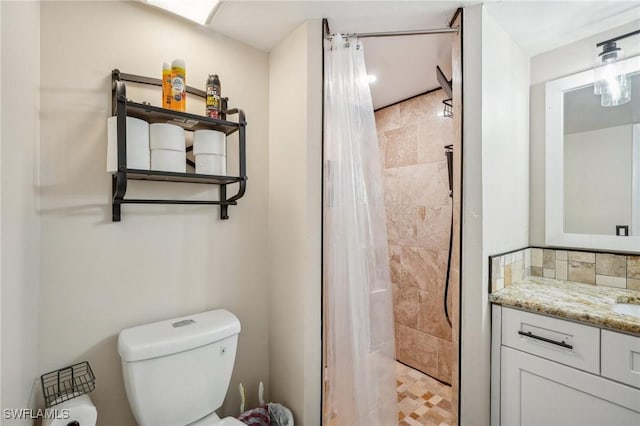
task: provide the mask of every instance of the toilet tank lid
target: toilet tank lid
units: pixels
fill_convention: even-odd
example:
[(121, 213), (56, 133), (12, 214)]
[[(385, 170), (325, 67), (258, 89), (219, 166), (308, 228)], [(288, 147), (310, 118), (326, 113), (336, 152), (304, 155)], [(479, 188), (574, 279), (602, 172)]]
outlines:
[(143, 325), (122, 330), (119, 335), (118, 342), (118, 351), (122, 359), (128, 362), (144, 360), (173, 354), (210, 344), (240, 333), (241, 327), (238, 318), (227, 310), (219, 309)]

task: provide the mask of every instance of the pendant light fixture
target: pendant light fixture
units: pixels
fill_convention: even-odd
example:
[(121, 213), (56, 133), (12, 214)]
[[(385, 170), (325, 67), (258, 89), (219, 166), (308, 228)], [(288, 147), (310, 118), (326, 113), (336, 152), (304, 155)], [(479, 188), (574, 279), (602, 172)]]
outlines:
[(620, 61), (624, 56), (623, 50), (617, 46), (617, 42), (622, 39), (635, 35), (640, 34), (639, 30), (596, 44), (596, 48), (602, 48), (602, 50), (598, 55), (596, 62), (594, 88), (594, 93), (601, 96), (601, 106), (606, 107), (616, 106), (624, 104), (630, 101), (631, 97), (631, 90), (630, 83), (626, 75), (621, 68)]

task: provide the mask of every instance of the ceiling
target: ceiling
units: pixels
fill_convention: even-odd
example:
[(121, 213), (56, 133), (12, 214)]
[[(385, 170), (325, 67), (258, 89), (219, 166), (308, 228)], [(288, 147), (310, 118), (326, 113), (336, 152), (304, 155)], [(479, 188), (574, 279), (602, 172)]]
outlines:
[(482, 3), (487, 4), (489, 12), (525, 51), (532, 56), (640, 18), (640, 9), (637, 1), (517, 1), (479, 1), (461, 0), (439, 1), (417, 0), (374, 1), (368, 0), (335, 1), (327, 0), (297, 0), (284, 1), (262, 0), (223, 0), (209, 25), (216, 31), (263, 50), (268, 51), (305, 20), (321, 18), (328, 18), (333, 32), (363, 32), (405, 30), (446, 26), (454, 11), (459, 7)]
[[(308, 19), (327, 18), (332, 32), (350, 33), (426, 29), (447, 27), (451, 18), (462, 2), (450, 1), (253, 1), (223, 0), (210, 25), (217, 31), (267, 52), (303, 22)], [(377, 81), (370, 86), (375, 109), (379, 108), (427, 91), (439, 87), (435, 75), (435, 66), (439, 65), (448, 77), (451, 73), (450, 47), (452, 35), (434, 35), (363, 39), (368, 74), (376, 75)]]
[(319, 1), (280, 1), (262, 0), (256, 1), (234, 0), (223, 0), (210, 24), (216, 31), (263, 50), (268, 51), (303, 22), (310, 19), (327, 18), (332, 32), (359, 32), (386, 31), (447, 26), (452, 14), (463, 2), (447, 1)]
[(517, 1), (491, 2), (488, 6), (488, 11), (521, 48), (530, 56), (535, 56), (542, 53), (588, 37), (612, 28), (640, 19), (640, 3), (636, 1), (615, 1)]
[(451, 80), (451, 47), (454, 35), (448, 34), (437, 35), (363, 39), (365, 58), (368, 73), (377, 77), (376, 81), (370, 85), (374, 109), (383, 107), (439, 87), (436, 77), (436, 65), (440, 66), (447, 78)]
[(625, 104), (614, 107), (602, 107), (600, 104), (600, 96), (594, 94), (592, 85), (566, 93), (564, 97), (564, 134), (583, 132), (635, 123), (640, 123), (640, 72), (632, 75), (628, 76), (631, 87), (631, 100)]
[[(216, 31), (268, 52), (306, 19), (327, 18), (332, 32), (369, 32), (409, 30), (446, 27), (458, 7), (480, 3), (475, 1), (269, 1), (223, 0), (210, 25)], [(487, 10), (525, 52), (532, 56), (640, 18), (640, 10), (637, 1), (488, 1)], [(447, 76), (451, 76), (450, 51), (452, 35), (419, 36), (364, 39), (364, 44), (368, 73), (376, 75), (377, 81), (370, 86), (375, 109), (438, 87), (434, 67), (439, 64)]]
[[(482, 3), (478, 1), (463, 0), (437, 1), (413, 0), (379, 1), (361, 0), (355, 1), (303, 0), (278, 1), (266, 0), (223, 0), (209, 25), (214, 31), (268, 52), (305, 20), (327, 18), (332, 32), (369, 32), (410, 30), (446, 27), (455, 10), (459, 7)], [(490, 1), (485, 1), (488, 12), (526, 53), (533, 56), (640, 18), (640, 7), (637, 1)], [(377, 81), (371, 86), (374, 107), (378, 108), (439, 86), (435, 77), (435, 66), (439, 65), (450, 76), (450, 51), (451, 35), (418, 36), (366, 39), (364, 43), (368, 73), (376, 75)]]

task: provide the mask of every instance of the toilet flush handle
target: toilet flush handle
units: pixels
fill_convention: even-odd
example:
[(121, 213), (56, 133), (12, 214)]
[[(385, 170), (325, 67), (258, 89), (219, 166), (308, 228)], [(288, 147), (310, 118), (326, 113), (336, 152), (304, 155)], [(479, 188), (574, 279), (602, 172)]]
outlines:
[(187, 320), (183, 320), (172, 323), (172, 326), (175, 328), (186, 326), (190, 325), (195, 323), (195, 321), (191, 319), (185, 319)]

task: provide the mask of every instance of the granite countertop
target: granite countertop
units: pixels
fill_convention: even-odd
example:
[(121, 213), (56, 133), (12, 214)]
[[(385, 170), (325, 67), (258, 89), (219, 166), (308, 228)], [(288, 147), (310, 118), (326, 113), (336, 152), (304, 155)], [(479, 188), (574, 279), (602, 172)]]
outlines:
[(611, 306), (616, 303), (640, 303), (640, 291), (621, 289), (603, 286), (598, 286), (538, 277), (528, 277), (523, 280), (490, 294), (489, 298), (490, 302), (507, 306), (519, 308), (529, 311), (581, 322), (600, 327), (629, 333), (640, 334), (640, 318), (611, 311)]

